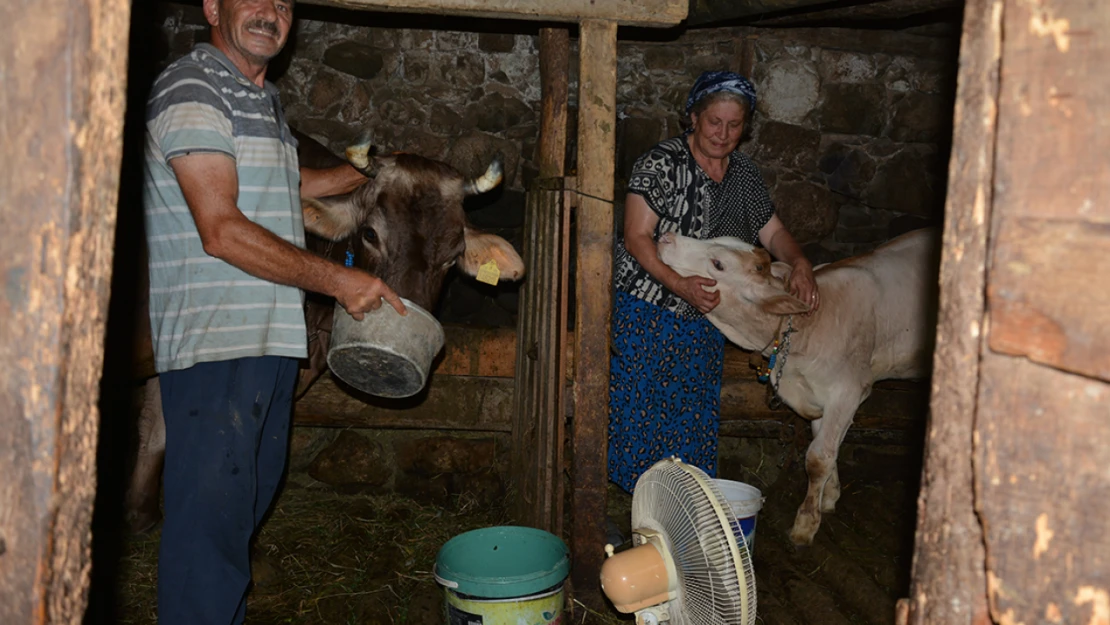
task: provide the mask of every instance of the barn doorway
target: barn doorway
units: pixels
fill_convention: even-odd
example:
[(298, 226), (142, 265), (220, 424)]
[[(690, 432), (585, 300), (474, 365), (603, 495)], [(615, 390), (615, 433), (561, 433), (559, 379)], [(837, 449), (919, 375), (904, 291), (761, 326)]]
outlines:
[[(877, 2), (870, 11), (804, 12), (663, 31), (622, 29), (618, 42), (617, 228), (626, 177), (634, 158), (657, 141), (681, 131), (679, 102), (693, 77), (712, 66), (751, 74), (766, 99), (745, 148), (758, 161), (780, 212), (816, 264), (864, 253), (899, 233), (942, 220), (960, 18), (959, 6), (882, 10)], [(438, 312), (467, 354), (484, 354), (488, 360), (444, 372), (439, 391), (455, 404), (370, 407), (348, 399), (327, 379), (299, 405), (290, 477), (278, 508), (262, 536), (252, 613), (263, 620), (292, 610), (303, 623), (389, 617), (407, 622), (437, 622), (440, 596), (423, 572), (443, 540), (468, 528), (513, 521), (504, 505), (511, 445), (507, 409), (512, 387), (516, 291), (451, 280)], [(336, 151), (365, 127), (392, 148), (434, 156), (461, 168), (491, 145), (508, 154), (509, 172), (504, 188), (470, 215), (475, 223), (521, 244), (525, 193), (536, 177), (539, 94), (536, 79), (538, 27), (529, 23), (407, 17), (298, 6), (298, 35), (274, 73), (291, 123)], [(860, 412), (841, 456), (847, 495), (812, 550), (797, 554), (784, 536), (805, 484), (802, 456), (809, 426), (785, 409), (771, 410), (743, 352), (728, 350), (722, 417), (721, 476), (757, 485), (770, 497), (761, 515), (756, 564), (764, 622), (891, 622), (895, 600), (907, 594), (927, 392), (924, 384), (883, 384)], [(125, 173), (134, 167), (143, 90), (158, 69), (205, 38), (205, 21), (196, 4), (157, 3), (134, 8), (132, 65)], [(117, 554), (116, 564), (100, 565), (94, 594), (89, 618), (152, 623), (155, 533), (136, 538), (94, 531), (100, 552)], [(104, 384), (105, 414), (126, 411), (130, 401), (125, 352), (110, 348), (128, 332), (128, 302), (114, 299), (107, 355), (116, 382)], [(139, 235), (125, 184), (122, 188), (119, 245)], [(609, 512), (615, 525), (626, 532), (628, 496), (609, 488)], [(102, 484), (126, 476), (120, 453), (102, 455)], [(102, 487), (100, 511), (120, 503), (121, 492)], [(103, 429), (114, 441), (128, 440), (124, 419)], [(117, 285), (133, 278), (134, 265), (116, 263)], [(600, 623), (621, 620), (599, 610), (585, 614)], [(575, 169), (573, 140), (567, 149), (569, 169)], [(456, 461), (429, 464), (434, 452)], [(102, 513), (99, 528), (121, 521)], [(376, 566), (382, 552), (395, 567)], [(573, 71), (570, 106), (576, 107)]]
[[(619, 228), (624, 187), (631, 162), (654, 142), (682, 131), (677, 111), (691, 79), (704, 69), (722, 67), (745, 72), (759, 84), (764, 103), (745, 148), (759, 163), (779, 210), (815, 262), (828, 262), (870, 250), (903, 231), (942, 223), (962, 14), (959, 1), (934, 0), (815, 4), (801, 0), (779, 10), (752, 15), (714, 5), (692, 15), (688, 27), (661, 30), (622, 28), (618, 40), (615, 226)], [(463, 357), (446, 363), (438, 393), (454, 402), (432, 406), (378, 406), (343, 398), (343, 391), (325, 383), (300, 408), (287, 498), (271, 524), (297, 537), (309, 512), (326, 512), (314, 522), (328, 536), (368, 534), (383, 523), (398, 522), (393, 544), (337, 542), (315, 550), (323, 556), (311, 578), (289, 566), (304, 545), (289, 538), (262, 541), (274, 576), (257, 580), (256, 597), (287, 596), (291, 587), (316, 586), (321, 592), (298, 597), (301, 622), (343, 622), (344, 617), (432, 623), (439, 595), (427, 578), (428, 558), (444, 538), (469, 527), (514, 520), (502, 503), (510, 491), (511, 417), (518, 295), (512, 288), (487, 289), (458, 280), (447, 285), (440, 318), (457, 325), (453, 339)], [(525, 195), (540, 176), (536, 160), (540, 105), (536, 58), (540, 26), (526, 22), (353, 12), (299, 5), (299, 35), (275, 73), (291, 121), (334, 150), (367, 126), (390, 147), (435, 156), (462, 168), (474, 165), (473, 155), (494, 149), (509, 152), (506, 187), (473, 211), (474, 222), (519, 244), (523, 239)], [(908, 595), (916, 495), (929, 394), (927, 382), (883, 384), (860, 412), (842, 451), (847, 494), (813, 550), (799, 554), (781, 536), (805, 484), (799, 453), (809, 429), (788, 411), (769, 408), (744, 355), (732, 349), (727, 357), (722, 425), (721, 476), (759, 485), (769, 497), (761, 517), (757, 560), (764, 622), (890, 622), (895, 600)], [(97, 515), (94, 521), (94, 592), (87, 622), (150, 622), (151, 536), (131, 538), (118, 530), (126, 469), (127, 419), (134, 389), (126, 338), (136, 319), (131, 300), (116, 298), (111, 302), (100, 403), (102, 415)], [(205, 37), (198, 3), (157, 2), (133, 7), (130, 81), (113, 290), (124, 294), (140, 268), (122, 253), (138, 235), (136, 180), (143, 92), (158, 69)], [(366, 558), (343, 551), (384, 552), (402, 567), (374, 570), (371, 577), (334, 581), (336, 570), (371, 568)], [(607, 509), (618, 530), (627, 531), (627, 497), (610, 488)], [(617, 623), (618, 616), (586, 610), (583, 619)], [(571, 63), (570, 107), (577, 107), (575, 64)], [(576, 147), (566, 146), (566, 166), (574, 172)], [(274, 602), (273, 614), (287, 613), (289, 605)], [(437, 453), (451, 462), (426, 462)]]

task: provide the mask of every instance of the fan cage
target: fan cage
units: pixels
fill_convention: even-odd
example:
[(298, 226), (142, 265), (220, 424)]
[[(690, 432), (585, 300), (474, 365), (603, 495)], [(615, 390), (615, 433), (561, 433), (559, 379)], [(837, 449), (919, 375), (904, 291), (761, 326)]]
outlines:
[(670, 604), (671, 623), (675, 625), (752, 625), (756, 620), (756, 588), (750, 553), (738, 528), (738, 520), (714, 481), (699, 468), (669, 458), (657, 463), (640, 477), (635, 487), (632, 510), (632, 525), (635, 531), (640, 528), (655, 531), (673, 560), (679, 575), (677, 597)]

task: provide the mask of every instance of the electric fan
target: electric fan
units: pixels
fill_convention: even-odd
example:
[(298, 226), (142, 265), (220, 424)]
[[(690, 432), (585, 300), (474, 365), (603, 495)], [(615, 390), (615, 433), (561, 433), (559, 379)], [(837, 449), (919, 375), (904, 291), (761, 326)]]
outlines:
[(734, 514), (712, 479), (698, 468), (672, 458), (657, 463), (639, 477), (634, 490), (632, 506), (633, 547), (614, 556), (612, 544), (606, 546), (608, 557), (601, 569), (602, 588), (618, 610), (625, 613), (635, 612), (637, 625), (753, 625), (756, 614), (756, 590), (750, 555)]

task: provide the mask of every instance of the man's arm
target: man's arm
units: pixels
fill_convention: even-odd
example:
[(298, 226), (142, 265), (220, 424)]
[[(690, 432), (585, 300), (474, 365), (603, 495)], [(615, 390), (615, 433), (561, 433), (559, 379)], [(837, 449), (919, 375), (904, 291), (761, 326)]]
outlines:
[(364, 312), (378, 309), (383, 298), (403, 315), (405, 307), (397, 295), (378, 278), (360, 270), (344, 267), (295, 246), (246, 218), (238, 208), (238, 180), (234, 161), (225, 154), (197, 153), (172, 159), (170, 163), (195, 221), (205, 252), (261, 279), (333, 296), (355, 319), (361, 319)]
[(302, 197), (316, 198), (344, 194), (352, 191), (360, 186), (369, 179), (349, 164), (344, 164), (332, 168), (322, 169), (315, 169), (304, 167), (300, 167), (301, 183), (301, 193)]

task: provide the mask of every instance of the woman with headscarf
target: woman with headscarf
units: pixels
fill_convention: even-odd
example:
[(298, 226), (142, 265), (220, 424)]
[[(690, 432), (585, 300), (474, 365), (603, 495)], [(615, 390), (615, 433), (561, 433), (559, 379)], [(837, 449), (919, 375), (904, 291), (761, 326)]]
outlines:
[(776, 214), (761, 175), (753, 161), (737, 147), (755, 109), (757, 92), (749, 80), (730, 71), (704, 72), (695, 82), (685, 105), (692, 127), (682, 135), (660, 142), (637, 160), (629, 180), (625, 209), (623, 238), (616, 243), (615, 258), (608, 459), (610, 480), (631, 493), (640, 474), (660, 459), (675, 455), (715, 476), (717, 468), (717, 442), (724, 336), (703, 316), (719, 304), (719, 293), (705, 290), (716, 285), (713, 280), (697, 276), (681, 277), (658, 259), (656, 241), (661, 234), (674, 233), (703, 240), (730, 235), (764, 247), (777, 259), (793, 266), (790, 291), (816, 309), (820, 300), (811, 264)]

